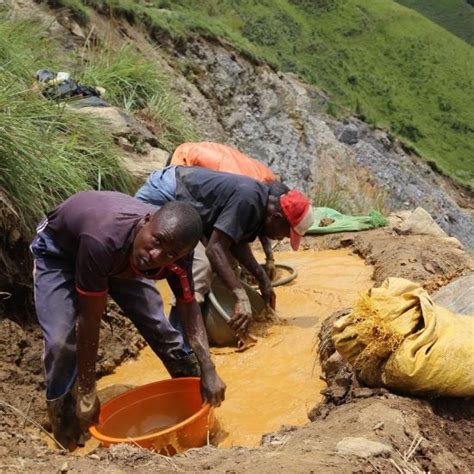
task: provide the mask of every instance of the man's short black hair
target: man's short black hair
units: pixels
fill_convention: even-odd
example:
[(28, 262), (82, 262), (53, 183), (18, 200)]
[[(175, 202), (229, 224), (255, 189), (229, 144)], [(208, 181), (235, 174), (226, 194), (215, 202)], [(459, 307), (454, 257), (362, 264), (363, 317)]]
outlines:
[(177, 201), (173, 201), (165, 204), (153, 215), (153, 223), (157, 220), (161, 222), (170, 222), (173, 227), (173, 231), (177, 242), (180, 242), (191, 248), (195, 247), (201, 238), (203, 230), (201, 218), (196, 210), (188, 203)]
[(269, 195), (269, 196), (273, 196), (275, 198), (274, 201), (277, 210), (281, 211), (280, 198), (283, 195), (289, 192), (290, 191), (289, 187), (282, 183), (277, 181), (273, 182), (269, 185), (270, 190)]

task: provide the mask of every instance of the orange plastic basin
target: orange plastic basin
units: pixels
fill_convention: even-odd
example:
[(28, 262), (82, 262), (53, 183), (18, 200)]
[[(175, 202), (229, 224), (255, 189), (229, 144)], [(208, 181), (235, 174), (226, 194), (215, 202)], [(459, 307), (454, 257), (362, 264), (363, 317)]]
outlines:
[(148, 384), (131, 390), (112, 399), (102, 406), (99, 419), (99, 424), (90, 428), (91, 434), (108, 448), (111, 444), (126, 443), (137, 444), (145, 448), (152, 449), (161, 454), (172, 455), (193, 447), (199, 447), (206, 444), (209, 431), (212, 427), (212, 412), (209, 404), (202, 405), (199, 378), (178, 378)]

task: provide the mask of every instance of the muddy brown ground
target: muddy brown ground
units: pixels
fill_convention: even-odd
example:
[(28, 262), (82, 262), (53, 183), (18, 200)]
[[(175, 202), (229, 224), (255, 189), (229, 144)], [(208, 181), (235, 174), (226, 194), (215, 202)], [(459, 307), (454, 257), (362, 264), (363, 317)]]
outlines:
[[(27, 247), (16, 248), (13, 243), (0, 258), (10, 278), (0, 286), (10, 291), (9, 285), (14, 281), (17, 299), (0, 302), (0, 472), (136, 472), (216, 470), (220, 472), (401, 472), (474, 472), (472, 447), (473, 429), (472, 402), (463, 400), (419, 400), (358, 386), (350, 372), (344, 377), (328, 379), (329, 386), (325, 391), (326, 400), (311, 412), (312, 422), (302, 427), (288, 427), (264, 437), (261, 447), (253, 449), (245, 448), (218, 449), (210, 447), (192, 450), (171, 460), (132, 446), (117, 446), (111, 449), (100, 448), (87, 456), (79, 457), (50, 449), (41, 432), (31, 421), (47, 426), (43, 396), (44, 387), (41, 361), (42, 341), (39, 328), (32, 323), (23, 328), (8, 319), (28, 321), (34, 320), (28, 297), (30, 285)], [(305, 238), (306, 248), (331, 249), (347, 247), (373, 265), (375, 285), (379, 284), (388, 276), (400, 276), (420, 282), (430, 291), (434, 291), (459, 275), (474, 271), (473, 260), (452, 242), (427, 236), (411, 235), (401, 236), (389, 229)], [(131, 325), (113, 310), (101, 329), (101, 350), (98, 363), (98, 375), (110, 373), (121, 362), (136, 355), (144, 343)], [(393, 447), (390, 457), (364, 459), (338, 454), (336, 444), (348, 435), (382, 442)], [(33, 4), (23, 0), (16, 2), (30, 17)], [(460, 193), (459, 202), (472, 209), (471, 201)], [(107, 25), (101, 22), (96, 30), (108, 31)], [(17, 415), (7, 403), (28, 417)], [(209, 109), (203, 109), (203, 121)]]
[[(11, 404), (31, 419), (47, 427), (43, 398), (43, 378), (41, 362), (42, 341), (39, 328), (34, 325), (23, 328), (5, 318), (0, 323), (0, 470), (7, 472), (91, 472), (98, 469), (108, 472), (130, 472), (136, 468), (141, 472), (152, 472), (158, 469), (191, 471), (212, 469), (222, 472), (242, 472), (248, 470), (255, 472), (305, 472), (309, 471), (340, 472), (417, 472), (416, 469), (434, 472), (472, 472), (474, 468), (472, 448), (473, 424), (472, 402), (464, 400), (421, 400), (395, 395), (383, 390), (373, 391), (349, 382), (345, 395), (337, 400), (331, 397), (331, 386), (334, 380), (328, 379), (330, 387), (326, 391), (326, 401), (311, 413), (313, 421), (302, 427), (287, 427), (276, 433), (263, 437), (262, 447), (218, 449), (210, 447), (193, 450), (170, 460), (135, 447), (118, 446), (113, 449), (99, 448), (87, 456), (81, 457), (49, 449), (43, 434), (31, 422), (16, 414), (5, 403)], [(455, 276), (473, 271), (473, 260), (453, 243), (430, 236), (395, 236), (389, 229), (306, 238), (305, 246), (315, 248), (333, 248), (348, 247), (375, 266), (374, 278), (380, 283), (386, 275), (407, 277), (423, 283), (430, 290), (442, 286)], [(102, 341), (98, 367), (99, 376), (109, 373), (124, 360), (137, 354), (143, 343), (133, 327), (116, 311), (112, 311), (104, 323), (101, 332)], [(360, 437), (385, 443), (393, 448), (390, 456), (365, 459), (339, 454), (335, 445), (345, 437)], [(413, 442), (417, 449), (410, 451)]]

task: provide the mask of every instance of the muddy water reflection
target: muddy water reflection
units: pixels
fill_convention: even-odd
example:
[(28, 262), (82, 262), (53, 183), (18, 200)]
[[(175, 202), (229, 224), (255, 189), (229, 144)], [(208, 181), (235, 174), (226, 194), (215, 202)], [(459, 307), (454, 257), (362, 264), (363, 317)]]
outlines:
[[(361, 291), (368, 289), (371, 285), (372, 268), (346, 250), (316, 252), (309, 250), (298, 252), (284, 252), (276, 254), (276, 261), (297, 267), (299, 275), (297, 279), (285, 286), (276, 288), (278, 313), (288, 320), (288, 325), (271, 327), (268, 337), (259, 339), (256, 346), (243, 353), (237, 353), (230, 349), (212, 349), (213, 357), (219, 373), (227, 385), (227, 397), (222, 407), (215, 411), (221, 430), (217, 440), (220, 446), (242, 445), (247, 446), (258, 446), (262, 434), (279, 429), (281, 425), (302, 424), (307, 421), (307, 413), (321, 398), (319, 392), (325, 385), (320, 379), (320, 368), (315, 362), (315, 336), (321, 322), (335, 311), (349, 305)], [(115, 384), (125, 384), (140, 385), (168, 377), (164, 367), (150, 349), (146, 348), (135, 361), (123, 364), (115, 373), (99, 380), (99, 389)], [(170, 295), (166, 285), (161, 284), (160, 289), (166, 299)]]

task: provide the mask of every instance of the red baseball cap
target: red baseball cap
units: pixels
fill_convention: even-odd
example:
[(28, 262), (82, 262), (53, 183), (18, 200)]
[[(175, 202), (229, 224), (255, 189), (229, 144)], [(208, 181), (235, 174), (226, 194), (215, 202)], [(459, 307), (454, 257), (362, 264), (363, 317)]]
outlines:
[(293, 250), (298, 250), (302, 237), (313, 224), (314, 220), (312, 210), (311, 202), (304, 194), (297, 190), (292, 190), (280, 197), (280, 201), (281, 207), (286, 218), (290, 225), (290, 239)]

